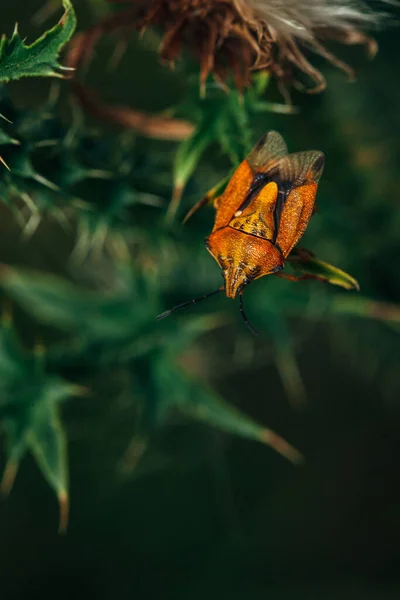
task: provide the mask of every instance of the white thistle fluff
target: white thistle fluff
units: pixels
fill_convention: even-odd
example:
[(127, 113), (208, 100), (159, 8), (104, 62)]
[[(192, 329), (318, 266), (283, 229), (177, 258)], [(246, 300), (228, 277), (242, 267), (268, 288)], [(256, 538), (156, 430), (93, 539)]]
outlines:
[[(329, 29), (333, 28), (344, 32), (353, 27), (365, 28), (376, 27), (388, 15), (373, 10), (365, 3), (360, 0), (247, 0), (247, 1), (259, 18), (265, 20), (278, 36), (287, 37), (293, 37), (306, 42), (315, 40), (315, 30)], [(240, 0), (242, 4), (245, 0)]]

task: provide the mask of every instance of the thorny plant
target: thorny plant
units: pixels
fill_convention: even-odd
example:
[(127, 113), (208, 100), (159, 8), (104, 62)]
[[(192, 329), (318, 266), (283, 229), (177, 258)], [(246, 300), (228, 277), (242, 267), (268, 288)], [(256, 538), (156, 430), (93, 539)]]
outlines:
[[(200, 236), (201, 220), (193, 221), (184, 228), (174, 220), (182, 199), (188, 209), (203, 196), (209, 201), (226, 183), (229, 163), (233, 169), (244, 157), (258, 134), (263, 133), (274, 112), (292, 112), (288, 107), (265, 100), (271, 76), (282, 86), (296, 84), (300, 70), (315, 82), (314, 92), (326, 84), (323, 76), (308, 60), (309, 48), (350, 73), (351, 70), (325, 47), (325, 40), (366, 44), (372, 54), (377, 46), (361, 29), (382, 20), (360, 2), (309, 0), (303, 4), (290, 0), (130, 1), (108, 13), (108, 3), (102, 4), (102, 20), (73, 37), (68, 49), (67, 72), (58, 59), (60, 50), (70, 41), (77, 22), (70, 0), (63, 0), (64, 14), (58, 24), (29, 46), (20, 38), (17, 28), (10, 39), (3, 37), (0, 48), (0, 83), (33, 76), (69, 77), (67, 84), (82, 107), (100, 120), (109, 120), (125, 130), (121, 134), (111, 136), (87, 126), (76, 103), (66, 123), (59, 116), (60, 104), (53, 93), (45, 107), (22, 109), (14, 104), (3, 86), (1, 93), (0, 112), (4, 117), (0, 133), (2, 165), (0, 192), (11, 234), (12, 258), (2, 258), (1, 283), (6, 307), (0, 329), (0, 421), (6, 436), (6, 457), (2, 491), (9, 492), (25, 450), (32, 451), (42, 472), (61, 500), (61, 528), (65, 529), (68, 517), (68, 472), (65, 434), (59, 416), (59, 404), (72, 394), (101, 398), (99, 383), (103, 378), (113, 381), (115, 397), (126, 396), (135, 416), (132, 423), (133, 433), (123, 463), (128, 470), (147, 461), (149, 442), (171, 414), (183, 414), (231, 432), (269, 445), (295, 463), (301, 460), (301, 454), (279, 436), (223, 401), (206, 382), (211, 378), (201, 341), (207, 331), (221, 330), (229, 324), (226, 313), (209, 316), (186, 315), (179, 323), (158, 324), (154, 316), (172, 302), (215, 282)], [(105, 105), (83, 82), (82, 63), (92, 58), (94, 46), (106, 32), (125, 35), (155, 26), (161, 35), (160, 57), (170, 63), (182, 55), (180, 76), (186, 92), (178, 105), (160, 115), (147, 114), (122, 105)], [(380, 303), (365, 296), (334, 294), (334, 289), (283, 284), (267, 289), (260, 286), (252, 298), (251, 311), (257, 311), (269, 348), (288, 395), (295, 402), (306, 394), (296, 360), (296, 344), (287, 317), (303, 322), (322, 319), (344, 324), (355, 316), (399, 324), (400, 309), (388, 300)], [(323, 231), (326, 248), (354, 243), (354, 229), (342, 226), (339, 242), (337, 223), (348, 223), (348, 204), (336, 202), (337, 190), (325, 191), (327, 208), (320, 218), (317, 212), (315, 230)], [(347, 289), (356, 287), (355, 279), (311, 254), (295, 251), (291, 263), (296, 270)], [(265, 346), (255, 344), (240, 368), (246, 368), (246, 360), (266, 362)], [(388, 209), (385, 244), (396, 238), (396, 225)], [(226, 369), (230, 361), (216, 352), (209, 361)], [(27, 330), (10, 316), (22, 312), (30, 324)], [(361, 251), (344, 265), (357, 272)], [(378, 254), (383, 240), (378, 238), (366, 248)], [(361, 282), (372, 295), (374, 293), (373, 275)], [(359, 197), (365, 196), (369, 183), (359, 182)], [(319, 253), (325, 247), (315, 232), (315, 241)], [(370, 209), (374, 214), (377, 195), (370, 197)], [(209, 179), (216, 185), (208, 192), (204, 181)], [(262, 132), (259, 131), (258, 115), (264, 115)], [(10, 247), (4, 249), (4, 257), (10, 257)], [(333, 137), (327, 124), (324, 135)], [(339, 120), (332, 118), (331, 131)]]

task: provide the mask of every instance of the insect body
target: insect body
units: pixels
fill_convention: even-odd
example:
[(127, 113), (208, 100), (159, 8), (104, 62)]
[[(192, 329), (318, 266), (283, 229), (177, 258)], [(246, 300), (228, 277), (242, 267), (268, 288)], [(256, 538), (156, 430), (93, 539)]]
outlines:
[[(324, 154), (318, 151), (313, 151), (288, 154), (287, 147), (282, 137), (277, 132), (271, 131), (265, 135), (235, 171), (224, 192), (213, 202), (216, 213), (213, 230), (205, 243), (208, 250), (222, 269), (225, 285), (216, 291), (224, 291), (229, 299), (240, 295), (240, 308), (247, 324), (249, 324), (243, 312), (242, 297), (243, 289), (252, 281), (265, 275), (277, 273), (283, 269), (287, 257), (304, 233), (313, 212), (317, 186), (324, 167)], [(187, 306), (211, 294), (202, 297), (180, 305), (162, 314), (158, 318), (166, 317), (173, 311)]]
[(206, 247), (221, 267), (225, 282), (225, 292), (228, 297), (233, 298), (254, 279), (280, 271), (287, 256), (303, 235), (313, 212), (318, 182), (323, 170), (324, 158), (323, 153), (314, 151), (297, 153), (288, 155), (286, 144), (277, 132), (268, 132), (259, 142), (249, 155), (239, 166), (233, 175), (224, 193), (215, 201), (216, 215), (214, 226), (211, 234), (206, 241)]

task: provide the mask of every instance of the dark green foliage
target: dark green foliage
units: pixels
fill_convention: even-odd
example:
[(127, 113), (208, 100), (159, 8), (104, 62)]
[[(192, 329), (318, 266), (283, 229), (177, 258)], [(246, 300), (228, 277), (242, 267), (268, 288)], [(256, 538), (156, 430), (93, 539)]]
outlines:
[(77, 392), (77, 388), (59, 377), (46, 373), (44, 351), (42, 347), (37, 347), (33, 353), (24, 352), (18, 343), (9, 318), (3, 318), (0, 334), (0, 416), (3, 429), (6, 435), (6, 451), (7, 463), (3, 475), (2, 488), (3, 494), (10, 491), (20, 462), (27, 449), (33, 454), (44, 476), (58, 495), (62, 509), (60, 524), (63, 528), (66, 524), (68, 493), (68, 476), (65, 434), (60, 423), (58, 405), (69, 396)]
[(176, 154), (174, 162), (174, 195), (168, 213), (170, 218), (175, 216), (180, 198), (189, 179), (195, 170), (204, 152), (213, 144), (217, 143), (222, 153), (227, 156), (235, 168), (251, 149), (253, 141), (251, 130), (251, 117), (258, 113), (268, 113), (274, 106), (261, 100), (268, 85), (269, 77), (267, 73), (258, 73), (254, 78), (253, 87), (243, 95), (233, 87), (228, 91), (223, 92), (210, 82), (205, 98), (199, 96), (198, 83), (197, 78), (192, 76), (192, 85), (186, 101), (177, 107), (177, 112), (196, 122), (196, 128), (191, 137), (181, 144)]
[(58, 63), (58, 57), (61, 50), (73, 35), (76, 25), (76, 17), (70, 0), (63, 0), (64, 14), (57, 25), (47, 31), (43, 35), (30, 45), (26, 45), (19, 34), (17, 24), (10, 39), (3, 35), (0, 42), (0, 82), (7, 82), (25, 77), (64, 77), (63, 71), (69, 71)]
[[(111, 36), (99, 43), (86, 80), (104, 102), (183, 117), (208, 130), (204, 116), (220, 106), (221, 126), (215, 121), (200, 146), (144, 139), (130, 131), (120, 132), (82, 113), (71, 94), (70, 81), (24, 80), (1, 89), (0, 119), (0, 154), (12, 170), (0, 165), (0, 466), (5, 494), (19, 470), (11, 496), (0, 503), (1, 600), (61, 598), (200, 600), (205, 597), (235, 600), (393, 600), (399, 598), (399, 375), (400, 272), (398, 190), (399, 120), (398, 31), (380, 33), (378, 58), (363, 67), (353, 85), (329, 69), (324, 72), (329, 86), (323, 95), (293, 95), (296, 111), (282, 115), (281, 99), (272, 80), (266, 89), (228, 97), (208, 81), (205, 98), (199, 98), (197, 72), (178, 63), (174, 74), (157, 63), (157, 36), (151, 31), (139, 40), (132, 36), (128, 52), (116, 70), (108, 70), (109, 56), (118, 54), (120, 41)], [(202, 245), (213, 223), (214, 208), (206, 206), (181, 225), (185, 212), (226, 178), (249, 147), (269, 129), (280, 131), (292, 152), (318, 148), (327, 158), (317, 197), (317, 210), (300, 245), (316, 253), (295, 253), (284, 273), (317, 275), (340, 286), (310, 280), (297, 283), (270, 277), (253, 282), (244, 295), (245, 310), (260, 335), (252, 336), (239, 317), (238, 304), (220, 294), (158, 322), (156, 314), (221, 286), (220, 270)], [(3, 31), (11, 32), (15, 20), (31, 41), (55, 23), (62, 0), (16, 0), (2, 4)], [(120, 7), (105, 0), (74, 0), (81, 31), (95, 22), (88, 17)], [(166, 219), (179, 158), (183, 156), (187, 179), (175, 219)], [(61, 527), (65, 526), (70, 486), (71, 514), (67, 536), (57, 536), (57, 494), (61, 505)], [(299, 467), (282, 458), (268, 443), (294, 461), (301, 457), (264, 425), (279, 433), (305, 456)], [(49, 8), (47, 24), (29, 21), (38, 8), (42, 19)]]
[[(276, 113), (283, 107), (266, 102), (268, 78), (264, 73), (254, 78), (254, 87), (241, 95), (234, 90), (228, 93), (209, 84), (204, 98), (198, 95), (198, 79), (179, 72), (187, 92), (171, 112), (195, 122), (195, 133), (180, 145), (142, 139), (131, 132), (109, 133), (89, 127), (75, 103), (61, 119), (61, 103), (54, 87), (45, 106), (23, 108), (11, 101), (6, 89), (1, 89), (0, 112), (4, 117), (0, 134), (0, 153), (10, 170), (0, 166), (0, 195), (9, 223), (19, 231), (3, 261), (13, 265), (2, 269), (1, 285), (8, 302), (15, 303), (17, 318), (2, 325), (0, 419), (7, 441), (6, 487), (10, 487), (15, 470), (26, 449), (31, 451), (48, 481), (65, 505), (67, 494), (65, 435), (59, 423), (59, 403), (74, 393), (90, 393), (100, 407), (107, 399), (100, 383), (103, 377), (114, 384), (112, 403), (123, 397), (133, 417), (127, 464), (130, 470), (151, 461), (153, 440), (178, 417), (186, 416), (234, 434), (268, 444), (296, 463), (301, 455), (268, 429), (222, 399), (210, 383), (220, 370), (229, 376), (271, 356), (291, 402), (306, 401), (307, 393), (297, 360), (302, 339), (301, 332), (319, 323), (334, 333), (343, 327), (348, 338), (357, 337), (360, 324), (367, 339), (371, 331), (377, 343), (390, 337), (395, 347), (400, 316), (396, 293), (377, 294), (383, 270), (387, 289), (393, 284), (391, 267), (380, 268), (380, 256), (392, 257), (397, 239), (398, 224), (390, 207), (381, 200), (368, 170), (351, 169), (351, 144), (334, 100), (329, 96), (321, 110), (320, 138), (315, 134), (312, 144), (327, 153), (327, 167), (318, 196), (318, 211), (310, 223), (306, 244), (318, 255), (293, 255), (286, 271), (310, 276), (349, 290), (348, 294), (316, 281), (293, 283), (270, 278), (254, 283), (245, 295), (246, 309), (261, 332), (260, 343), (251, 339), (236, 310), (228, 317), (230, 302), (222, 297), (158, 323), (154, 317), (164, 309), (217, 288), (221, 284), (218, 269), (202, 245), (211, 228), (213, 212), (209, 206), (183, 226), (178, 222), (180, 199), (187, 210), (216, 184), (221, 192), (228, 172), (239, 163), (254, 143), (266, 130), (290, 128)], [(30, 66), (3, 76), (3, 80), (29, 75), (57, 75), (59, 49), (70, 37), (76, 22), (68, 2), (63, 4), (67, 12), (62, 22), (28, 48), (17, 36), (3, 46), (4, 70), (22, 51), (32, 59)], [(310, 149), (305, 127), (297, 123), (297, 136), (288, 137), (290, 151)], [(259, 402), (270, 401), (269, 381), (263, 379)], [(363, 296), (356, 294), (356, 279), (329, 263), (337, 264), (360, 279)], [(31, 259), (29, 251), (48, 250), (40, 260)], [(383, 367), (397, 364), (394, 351)], [(360, 229), (360, 218), (373, 225)], [(385, 162), (374, 165), (385, 174)], [(344, 82), (338, 82), (335, 89), (343, 90)], [(349, 122), (355, 116), (349, 107)], [(350, 338), (349, 354), (355, 345)]]

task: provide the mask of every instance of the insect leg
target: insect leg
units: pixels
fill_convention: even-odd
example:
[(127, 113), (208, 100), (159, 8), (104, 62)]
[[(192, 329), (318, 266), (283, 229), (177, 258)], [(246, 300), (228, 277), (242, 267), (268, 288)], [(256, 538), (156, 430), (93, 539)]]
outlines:
[(313, 279), (314, 280), (320, 280), (320, 278), (316, 276), (310, 274), (306, 274), (299, 276), (297, 276), (281, 272), (274, 273), (274, 275), (278, 277), (289, 281), (293, 281), (297, 282), (307, 280)]
[(202, 208), (207, 205), (212, 203), (213, 199), (211, 196), (211, 199), (207, 193), (205, 196), (189, 209), (182, 222), (184, 224), (188, 221), (190, 217), (194, 214), (201, 208)]
[(218, 208), (218, 202), (229, 180), (230, 176), (227, 176), (220, 181), (212, 188), (206, 193), (204, 197), (200, 200), (190, 209), (186, 215), (183, 220), (183, 224), (187, 222), (190, 217), (201, 208), (205, 206), (213, 204), (214, 208)]

